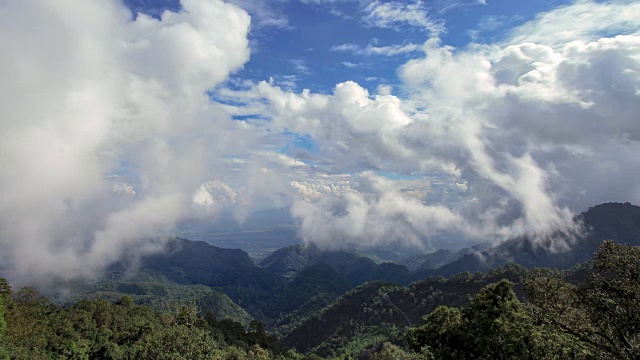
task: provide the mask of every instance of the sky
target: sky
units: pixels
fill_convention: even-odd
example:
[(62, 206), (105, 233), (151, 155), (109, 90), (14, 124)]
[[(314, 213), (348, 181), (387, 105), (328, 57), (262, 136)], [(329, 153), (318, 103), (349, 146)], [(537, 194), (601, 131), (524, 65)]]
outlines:
[(122, 256), (139, 256), (161, 250), (177, 224), (186, 221), (213, 221), (224, 212), (231, 212), (240, 223), (255, 210), (288, 207), (300, 239), (327, 248), (403, 245), (424, 251), (525, 237), (555, 252), (567, 249), (580, 229), (573, 217), (590, 206), (609, 201), (640, 203), (640, 121), (640, 4), (633, 1), (542, 1), (462, 0), (406, 1), (339, 0), (84, 0), (0, 0), (0, 157), (0, 262), (8, 278), (31, 282), (94, 277)]

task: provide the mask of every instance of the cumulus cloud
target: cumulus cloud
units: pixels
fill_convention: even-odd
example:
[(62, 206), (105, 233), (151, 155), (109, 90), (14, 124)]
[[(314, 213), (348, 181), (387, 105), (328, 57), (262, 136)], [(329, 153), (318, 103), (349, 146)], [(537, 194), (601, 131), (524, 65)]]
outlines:
[(304, 239), (326, 248), (338, 248), (346, 246), (357, 246), (386, 245), (402, 239), (403, 243), (419, 247), (424, 247), (424, 238), (444, 230), (463, 227), (464, 219), (444, 206), (425, 206), (420, 200), (398, 191), (393, 183), (370, 172), (364, 172), (359, 177), (358, 186), (362, 191), (352, 190), (341, 193), (329, 192), (323, 196), (313, 193), (315, 201), (296, 201), (291, 208), (292, 215), (299, 220), (299, 230)]
[[(266, 126), (308, 135), (317, 142), (323, 159), (333, 172), (361, 172), (361, 185), (351, 184), (352, 191), (338, 196), (295, 184), (303, 198), (294, 202), (293, 213), (300, 223), (300, 230), (306, 240), (328, 244), (356, 241), (375, 244), (384, 241), (428, 242), (433, 233), (452, 231), (469, 238), (501, 241), (509, 238), (558, 239), (552, 249), (566, 248), (580, 227), (572, 221), (575, 212), (603, 201), (623, 201), (640, 202), (638, 184), (632, 180), (639, 161), (632, 154), (638, 150), (640, 78), (640, 37), (634, 33), (609, 37), (605, 29), (632, 28), (636, 4), (619, 2), (597, 3), (581, 1), (547, 13), (513, 31), (513, 36), (503, 43), (488, 45), (472, 44), (462, 50), (443, 45), (437, 37), (423, 44), (424, 57), (407, 61), (398, 71), (408, 97), (403, 99), (388, 95), (373, 95), (353, 81), (338, 84), (332, 94), (314, 94), (308, 90), (293, 93), (263, 82), (244, 95), (258, 99), (257, 105), (272, 119)], [(581, 28), (570, 36), (551, 39), (545, 37), (567, 23), (567, 14), (577, 14), (595, 6), (611, 16), (605, 23)], [(426, 196), (402, 188), (398, 181), (407, 176), (415, 176), (428, 183), (437, 173), (446, 185), (438, 196), (435, 186), (425, 186)], [(385, 213), (385, 221), (373, 215), (383, 213), (381, 204), (401, 204), (409, 212)], [(369, 170), (386, 174), (380, 186)], [(418, 218), (429, 227), (417, 226), (412, 214), (423, 214)], [(356, 51), (356, 46), (346, 45), (333, 50)], [(526, 31), (528, 38), (517, 38)]]
[(182, 0), (182, 12), (163, 12), (159, 20), (139, 13), (134, 21), (119, 1), (25, 1), (3, 2), (0, 14), (0, 43), (6, 54), (0, 60), (0, 108), (3, 114), (0, 118), (0, 246), (7, 260), (7, 277), (25, 281), (45, 281), (49, 276), (63, 279), (78, 276), (89, 276), (115, 260), (127, 249), (142, 249), (146, 238), (157, 235), (192, 210), (192, 192), (223, 167), (219, 154), (234, 141), (223, 135), (230, 133), (243, 134), (245, 130), (231, 121), (225, 113), (210, 106), (204, 92), (219, 83), (248, 60), (249, 15), (238, 7), (218, 1)]

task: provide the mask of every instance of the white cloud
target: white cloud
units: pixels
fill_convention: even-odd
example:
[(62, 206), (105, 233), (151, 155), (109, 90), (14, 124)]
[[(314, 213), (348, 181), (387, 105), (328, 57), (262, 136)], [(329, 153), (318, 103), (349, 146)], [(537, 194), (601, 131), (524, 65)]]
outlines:
[(293, 68), (297, 73), (302, 74), (308, 74), (312, 71), (311, 70), (307, 65), (307, 61), (304, 59), (291, 59), (290, 62), (293, 66)]
[(334, 46), (330, 48), (330, 51), (343, 52), (349, 52), (358, 55), (362, 55), (369, 56), (373, 55), (384, 56), (393, 56), (410, 53), (419, 52), (422, 48), (422, 46), (417, 44), (409, 43), (409, 44), (382, 46), (377, 46), (369, 45), (364, 48), (362, 48), (354, 44), (343, 44)]
[(174, 221), (190, 214), (192, 191), (225, 166), (221, 153), (253, 136), (221, 111), (210, 105), (203, 91), (219, 83), (248, 60), (249, 16), (238, 7), (219, 1), (182, 0), (183, 13), (164, 12), (160, 21), (141, 14), (134, 21), (119, 1), (89, 0), (80, 2), (67, 0), (4, 2), (0, 14), (0, 45), (6, 53), (0, 59), (0, 109), (3, 115), (0, 119), (0, 247), (9, 261), (6, 275), (14, 280), (47, 282), (46, 277), (66, 278), (93, 275), (125, 252), (134, 253), (144, 248), (148, 237), (165, 233)]
[(442, 206), (426, 206), (418, 199), (407, 195), (395, 188), (394, 184), (370, 173), (363, 173), (359, 179), (361, 191), (353, 190), (342, 193), (338, 196), (331, 194), (322, 196), (313, 192), (313, 201), (298, 201), (293, 204), (292, 215), (300, 221), (299, 230), (304, 239), (326, 248), (340, 248), (348, 245), (365, 246), (401, 242), (419, 247), (424, 246), (424, 239), (441, 231), (451, 229), (464, 229), (464, 221), (459, 215)]
[(438, 13), (445, 13), (452, 10), (457, 9), (471, 7), (469, 6), (487, 5), (486, 0), (435, 0), (433, 5), (437, 9)]
[(574, 40), (587, 41), (596, 40), (600, 38), (618, 34), (640, 34), (640, 3), (635, 1), (619, 0), (614, 0), (603, 2), (598, 2), (590, 0), (577, 0), (576, 2), (538, 15), (535, 19), (515, 29), (506, 41), (512, 44), (518, 44), (526, 42), (531, 42), (543, 44), (556, 48), (561, 47)]
[[(433, 187), (427, 187), (426, 204), (417, 197), (405, 204), (406, 194), (419, 195), (419, 191), (398, 189), (398, 180), (383, 181), (384, 186), (373, 186), (375, 176), (364, 175), (361, 186), (353, 186), (354, 192), (339, 196), (310, 192), (306, 202), (295, 201), (293, 213), (301, 222), (301, 232), (307, 240), (330, 244), (346, 241), (377, 242), (382, 239), (364, 230), (370, 226), (383, 234), (384, 241), (424, 241), (425, 236), (451, 230), (472, 238), (501, 240), (519, 236), (548, 239), (560, 232), (571, 234), (578, 230), (573, 221), (573, 213), (603, 201), (629, 201), (638, 203), (639, 185), (632, 181), (639, 160), (631, 154), (638, 150), (640, 127), (637, 121), (640, 87), (640, 35), (591, 38), (592, 32), (583, 32), (585, 40), (573, 39), (559, 48), (557, 41), (528, 42), (470, 46), (462, 50), (444, 46), (435, 37), (423, 45), (424, 57), (408, 62), (398, 70), (410, 98), (402, 100), (393, 96), (372, 96), (355, 82), (339, 83), (331, 95), (312, 94), (309, 90), (294, 94), (262, 82), (252, 90), (253, 96), (270, 102), (264, 110), (273, 119), (269, 126), (273, 129), (285, 129), (310, 136), (318, 143), (323, 161), (334, 171), (361, 172), (372, 169), (396, 174), (417, 175), (427, 178), (435, 172), (442, 174), (447, 189), (437, 196)], [(559, 25), (536, 20), (535, 34), (546, 34)], [(409, 220), (415, 214), (425, 215), (430, 228), (417, 227)], [(407, 212), (385, 212), (380, 204), (400, 204), (408, 208)], [(625, 7), (617, 3), (609, 5), (627, 13), (635, 11), (635, 2)], [(584, 8), (586, 2), (558, 10), (572, 13)], [(334, 50), (357, 51), (357, 46), (346, 44)], [(398, 232), (375, 227), (373, 223), (386, 224)], [(555, 242), (552, 249), (567, 247), (565, 242)], [(384, 220), (371, 215), (384, 212), (389, 217)], [(448, 225), (442, 228), (436, 220)]]
[(364, 15), (361, 21), (370, 26), (385, 28), (389, 28), (399, 30), (402, 25), (420, 28), (432, 34), (438, 34), (444, 32), (444, 25), (443, 21), (430, 18), (426, 7), (422, 1), (418, 0), (412, 3), (398, 2), (394, 1), (388, 2), (376, 1), (370, 3), (363, 9)]
[(350, 61), (344, 61), (340, 63), (347, 68), (356, 68), (361, 66), (361, 64), (349, 62)]
[(289, 23), (288, 17), (276, 6), (277, 2), (266, 0), (227, 0), (227, 1), (240, 7), (250, 14), (252, 18), (252, 27), (259, 29), (268, 28), (274, 28), (284, 30), (290, 30), (294, 28)]
[(330, 51), (345, 52), (356, 52), (360, 50), (359, 46), (355, 44), (343, 44), (339, 45), (331, 46)]

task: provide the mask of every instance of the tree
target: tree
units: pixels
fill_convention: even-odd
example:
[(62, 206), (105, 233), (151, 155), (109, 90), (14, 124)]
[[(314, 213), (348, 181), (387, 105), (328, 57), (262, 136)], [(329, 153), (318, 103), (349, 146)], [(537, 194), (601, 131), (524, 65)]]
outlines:
[(6, 327), (6, 323), (4, 314), (5, 312), (4, 301), (4, 297), (0, 295), (0, 360), (8, 359), (8, 355), (4, 347), (4, 335)]
[(525, 288), (530, 298), (530, 309), (536, 320), (543, 324), (549, 325), (579, 341), (583, 347), (599, 358), (632, 359), (640, 358), (640, 247), (621, 245), (608, 240), (603, 242), (589, 265), (586, 282), (576, 285), (559, 278), (541, 276), (531, 277), (525, 280)]
[(5, 346), (10, 353), (12, 358), (37, 359), (49, 359), (46, 349), (50, 332), (48, 320), (48, 314), (53, 310), (47, 298), (40, 296), (33, 288), (25, 287), (13, 295), (13, 299), (7, 304), (5, 315), (6, 321), (8, 325), (4, 333)]
[(176, 360), (207, 359), (212, 358), (216, 352), (217, 346), (212, 340), (206, 331), (195, 327), (190, 327), (186, 325), (178, 325), (158, 330), (143, 337), (137, 344), (137, 352), (135, 358), (143, 360)]
[(409, 345), (414, 351), (419, 352), (425, 349), (431, 352), (438, 358), (442, 358), (453, 357), (457, 351), (455, 348), (460, 344), (460, 332), (462, 325), (462, 315), (459, 309), (445, 306), (440, 306), (428, 315), (423, 317), (423, 325), (410, 329), (407, 335), (407, 341)]
[(409, 331), (407, 338), (410, 347), (416, 351), (430, 351), (436, 359), (535, 359), (559, 357), (570, 353), (569, 348), (557, 334), (539, 326), (535, 326), (524, 305), (517, 299), (511, 282), (503, 280), (496, 283), (488, 285), (472, 298), (470, 306), (462, 310), (442, 306), (423, 318), (423, 324)]

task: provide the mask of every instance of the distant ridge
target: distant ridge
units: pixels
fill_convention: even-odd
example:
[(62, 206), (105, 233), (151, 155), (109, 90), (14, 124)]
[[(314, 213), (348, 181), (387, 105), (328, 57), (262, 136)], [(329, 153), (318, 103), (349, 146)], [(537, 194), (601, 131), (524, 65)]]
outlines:
[(509, 262), (514, 262), (528, 268), (537, 267), (551, 267), (561, 269), (566, 269), (589, 260), (596, 251), (603, 240), (610, 239), (622, 244), (635, 245), (640, 245), (640, 207), (629, 203), (605, 203), (590, 208), (575, 218), (584, 224), (585, 232), (581, 237), (577, 238), (571, 249), (565, 252), (553, 253), (535, 245), (528, 239), (514, 239), (480, 252), (471, 252), (454, 261), (435, 269), (420, 269), (411, 275), (413, 280), (419, 280), (431, 276), (449, 276), (466, 271), (473, 272), (480, 271), (484, 272), (492, 268), (504, 265)]

